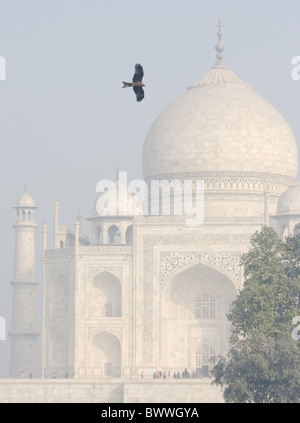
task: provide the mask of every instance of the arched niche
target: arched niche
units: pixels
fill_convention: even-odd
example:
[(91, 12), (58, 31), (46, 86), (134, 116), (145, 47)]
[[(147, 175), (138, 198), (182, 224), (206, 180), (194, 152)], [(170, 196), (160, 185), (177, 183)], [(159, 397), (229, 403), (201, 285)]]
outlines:
[(121, 240), (121, 235), (119, 227), (114, 224), (110, 226), (109, 227), (107, 231), (107, 240), (108, 244), (120, 244)]
[(122, 313), (122, 290), (121, 283), (118, 277), (111, 273), (106, 271), (104, 271), (94, 277), (91, 283), (88, 298), (88, 308), (90, 317), (99, 318), (112, 318), (121, 317)]
[(100, 369), (100, 374), (105, 377), (121, 377), (121, 345), (119, 339), (114, 335), (106, 331), (103, 331), (93, 337), (92, 344), (92, 367), (99, 370)]

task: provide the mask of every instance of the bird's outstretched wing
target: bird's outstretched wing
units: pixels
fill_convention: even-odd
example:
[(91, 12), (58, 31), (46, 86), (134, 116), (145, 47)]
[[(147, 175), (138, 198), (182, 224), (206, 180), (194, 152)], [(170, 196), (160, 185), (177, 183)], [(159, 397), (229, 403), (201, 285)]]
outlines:
[(138, 86), (134, 86), (133, 89), (136, 95), (137, 102), (139, 102), (143, 100), (144, 96), (144, 92), (143, 88)]
[(143, 78), (144, 75), (143, 68), (140, 64), (136, 64), (135, 67), (135, 72), (133, 76), (132, 82), (141, 82)]

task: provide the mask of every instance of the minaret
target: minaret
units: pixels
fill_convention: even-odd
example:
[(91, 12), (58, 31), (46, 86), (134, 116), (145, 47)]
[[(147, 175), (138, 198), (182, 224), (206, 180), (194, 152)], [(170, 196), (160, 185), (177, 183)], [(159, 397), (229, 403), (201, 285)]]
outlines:
[(36, 327), (36, 290), (38, 283), (35, 274), (35, 230), (37, 226), (34, 220), (34, 215), (36, 208), (34, 201), (31, 196), (27, 193), (26, 189), (19, 199), (15, 207), (17, 216), (17, 222), (12, 226), (16, 229), (15, 248), (15, 255), (14, 278), (11, 282), (13, 289), (12, 329), (10, 333), (11, 339), (11, 368), (10, 375), (12, 378), (23, 377), (27, 378), (36, 377), (37, 357), (37, 339), (38, 335)]

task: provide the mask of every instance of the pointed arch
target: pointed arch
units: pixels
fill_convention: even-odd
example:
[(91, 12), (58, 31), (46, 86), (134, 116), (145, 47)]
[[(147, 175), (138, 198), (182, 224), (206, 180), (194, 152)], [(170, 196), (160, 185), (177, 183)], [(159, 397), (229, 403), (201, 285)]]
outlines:
[[(181, 272), (199, 264), (218, 272), (222, 274), (230, 280), (233, 284), (237, 294), (241, 288), (240, 283), (241, 283), (240, 279), (238, 275), (240, 271), (240, 255), (237, 255), (237, 253), (221, 253), (225, 257), (219, 256), (221, 257), (216, 256), (214, 262), (213, 260), (209, 261), (202, 257), (201, 253), (192, 253), (188, 252), (181, 254), (183, 256), (178, 258), (175, 257), (175, 260), (178, 264), (178, 266), (171, 264), (170, 269), (166, 270), (165, 268), (166, 275), (165, 273), (161, 279), (161, 283), (164, 283), (164, 288), (172, 276), (174, 277)], [(228, 268), (231, 270), (231, 273), (225, 269), (222, 265), (222, 258), (224, 258), (229, 264)], [(190, 257), (185, 264), (184, 256), (185, 254), (190, 255), (194, 255), (194, 257)]]
[(92, 367), (97, 369), (101, 369), (102, 376), (107, 377), (121, 377), (121, 345), (120, 341), (116, 336), (112, 334), (107, 331), (102, 331), (94, 336), (92, 342)]
[(103, 271), (95, 276), (91, 282), (89, 292), (87, 297), (88, 299), (88, 308), (90, 317), (99, 318), (116, 318), (122, 316), (122, 287), (121, 282), (119, 278), (113, 274), (107, 271)]
[(118, 226), (114, 224), (108, 227), (107, 236), (108, 237), (107, 242), (110, 244), (119, 244), (121, 239), (120, 234), (120, 230)]

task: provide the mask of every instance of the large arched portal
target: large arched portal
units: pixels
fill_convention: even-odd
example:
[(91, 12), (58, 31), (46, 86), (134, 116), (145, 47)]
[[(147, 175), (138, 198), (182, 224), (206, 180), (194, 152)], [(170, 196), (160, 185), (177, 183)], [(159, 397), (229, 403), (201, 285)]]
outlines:
[(107, 377), (121, 377), (121, 347), (119, 339), (115, 336), (110, 333), (104, 331), (94, 336), (93, 340), (92, 353), (92, 367), (100, 370), (101, 375)]
[(199, 263), (189, 268), (184, 270), (170, 278), (165, 287), (161, 300), (161, 326), (160, 349), (161, 367), (174, 372), (181, 371), (187, 368), (192, 371), (202, 371), (202, 375), (207, 376), (209, 369), (209, 361), (212, 355), (226, 353), (230, 326), (226, 316), (230, 305), (236, 296), (236, 290), (233, 283), (229, 277), (219, 271), (201, 263)]

